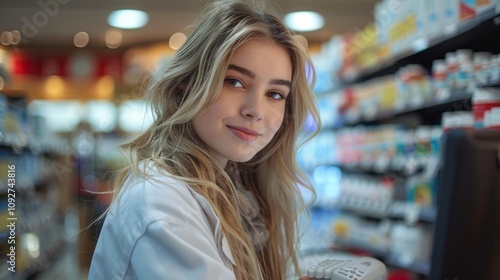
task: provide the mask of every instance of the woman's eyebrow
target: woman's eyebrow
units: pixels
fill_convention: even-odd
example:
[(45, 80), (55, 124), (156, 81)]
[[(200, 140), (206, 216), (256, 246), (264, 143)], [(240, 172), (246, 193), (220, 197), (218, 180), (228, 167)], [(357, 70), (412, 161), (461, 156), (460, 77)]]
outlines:
[(256, 77), (255, 73), (245, 68), (239, 66), (233, 65), (235, 64), (230, 64), (228, 67), (228, 69), (236, 71), (253, 79), (254, 78)]
[(287, 80), (279, 79), (274, 79), (272, 80), (271, 80), (270, 84), (279, 85), (283, 85), (289, 87), (287, 88), (291, 88), (291, 82)]
[[(256, 77), (256, 74), (250, 70), (247, 69), (243, 67), (232, 64), (231, 63), (228, 67), (228, 69), (236, 71), (240, 73), (253, 79)], [(287, 80), (279, 79), (275, 79), (271, 80), (270, 84), (281, 85), (287, 86), (287, 87), (291, 88), (291, 82)]]

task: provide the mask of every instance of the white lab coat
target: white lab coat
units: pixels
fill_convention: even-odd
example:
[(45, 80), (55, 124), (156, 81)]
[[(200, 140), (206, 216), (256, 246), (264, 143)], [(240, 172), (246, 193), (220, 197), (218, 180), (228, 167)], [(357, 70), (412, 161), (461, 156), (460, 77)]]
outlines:
[(168, 279), (179, 280), (187, 279), (226, 280), (236, 279), (232, 267), (234, 261), (226, 239), (221, 230), (220, 222), (213, 209), (205, 198), (192, 190), (183, 182), (160, 173), (154, 166), (148, 165), (147, 172), (152, 178), (137, 175), (131, 176), (124, 185), (117, 200), (113, 203), (102, 228), (93, 257), (89, 273), (89, 280), (139, 279), (152, 280)]

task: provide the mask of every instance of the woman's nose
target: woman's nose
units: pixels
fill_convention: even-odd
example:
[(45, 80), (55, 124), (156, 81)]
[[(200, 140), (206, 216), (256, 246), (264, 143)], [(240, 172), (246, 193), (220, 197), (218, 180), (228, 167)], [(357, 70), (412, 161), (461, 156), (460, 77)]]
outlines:
[(246, 118), (257, 121), (258, 120), (262, 120), (264, 117), (263, 98), (257, 95), (259, 94), (255, 93), (251, 93), (249, 92), (247, 97), (241, 109), (241, 114)]

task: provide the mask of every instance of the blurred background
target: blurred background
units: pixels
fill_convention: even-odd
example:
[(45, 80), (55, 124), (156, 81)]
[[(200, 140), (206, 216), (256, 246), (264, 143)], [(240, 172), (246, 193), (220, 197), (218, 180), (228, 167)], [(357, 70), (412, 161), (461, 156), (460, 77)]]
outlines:
[[(315, 92), (322, 119), (321, 133), (299, 151), (299, 162), (314, 183), (318, 197), (309, 209), (313, 221), (305, 225), (306, 233), (301, 246), (304, 269), (324, 256), (347, 258), (365, 255), (381, 259), (389, 268), (387, 279), (429, 279), (433, 268), (438, 215), (446, 205), (438, 202), (444, 155), (444, 135), (450, 130), (477, 131), (496, 131), (500, 129), (500, 45), (496, 39), (500, 33), (499, 0), (441, 0), (435, 1), (381, 0), (275, 0), (276, 7), (282, 12), (286, 24), (302, 36), (308, 47), (317, 73)], [(102, 222), (93, 223), (109, 205), (111, 196), (93, 192), (110, 190), (109, 173), (124, 164), (118, 145), (139, 133), (151, 123), (151, 116), (141, 99), (140, 87), (145, 78), (168, 61), (189, 35), (190, 25), (208, 0), (165, 1), (155, 0), (133, 1), (19, 0), (0, 2), (0, 253), (0, 279), (85, 279)], [(304, 197), (309, 200), (312, 196), (304, 190)]]

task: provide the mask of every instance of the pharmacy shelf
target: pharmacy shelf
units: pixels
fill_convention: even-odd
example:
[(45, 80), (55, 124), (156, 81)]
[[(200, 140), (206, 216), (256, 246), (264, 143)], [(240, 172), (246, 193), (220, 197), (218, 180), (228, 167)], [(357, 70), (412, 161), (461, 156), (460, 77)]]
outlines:
[(49, 267), (53, 263), (59, 259), (60, 253), (64, 251), (66, 244), (65, 240), (61, 238), (52, 244), (37, 258), (29, 263), (25, 269), (16, 273), (16, 277), (12, 279), (26, 280), (35, 278), (37, 274), (43, 271)]
[(417, 222), (428, 223), (433, 223), (436, 221), (437, 211), (434, 206), (422, 207), (410, 202), (400, 201), (395, 201), (388, 206), (382, 209), (380, 208), (372, 208), (360, 204), (338, 203), (333, 206), (337, 207), (340, 210), (361, 216), (374, 219), (387, 219), (404, 220), (411, 223)]
[(408, 221), (415, 219), (410, 216), (414, 215), (417, 222), (435, 223), (437, 215), (437, 210), (435, 206), (430, 206), (422, 207), (410, 202), (401, 201), (397, 201), (392, 203), (387, 212), (387, 217), (395, 219), (404, 219)]
[(17, 155), (22, 153), (25, 152), (30, 152), (31, 150), (29, 146), (25, 145), (19, 145), (11, 142), (7, 142), (3, 141), (1, 142), (0, 143), (0, 150), (13, 152), (14, 153)]
[[(19, 264), (16, 268), (15, 274), (8, 271), (8, 265), (4, 264), (0, 267), (0, 279), (35, 279), (37, 274), (51, 266), (60, 259), (60, 253), (65, 247), (66, 241), (64, 237), (64, 222), (59, 211), (56, 207), (62, 199), (62, 194), (59, 194), (56, 201), (53, 193), (67, 187), (62, 185), (64, 181), (54, 173), (52, 163), (54, 163), (52, 157), (70, 156), (63, 148), (64, 144), (55, 149), (45, 149), (51, 146), (55, 147), (56, 143), (43, 147), (39, 141), (27, 141), (25, 145), (16, 145), (15, 142), (3, 141), (0, 145), (0, 157), (3, 165), (15, 164), (17, 172), (15, 190), (17, 205), (23, 207), (17, 209), (16, 213), (19, 218), (16, 229), (18, 240), (22, 240), (24, 234), (32, 233), (40, 237), (40, 251), (38, 256), (30, 257), (25, 253), (19, 252)], [(0, 198), (5, 200), (8, 193), (5, 178), (0, 183)], [(0, 242), (4, 242), (9, 233), (3, 229), (0, 233)], [(21, 250), (23, 242), (19, 241), (17, 250)], [(6, 214), (7, 210), (5, 205), (1, 214)]]
[[(332, 129), (339, 129), (347, 126), (351, 126), (376, 123), (395, 119), (402, 116), (416, 113), (426, 115), (436, 113), (441, 113), (449, 111), (472, 111), (472, 98), (474, 87), (468, 87), (470, 88), (456, 89), (450, 89), (448, 97), (439, 99), (437, 98), (424, 102), (417, 106), (411, 106), (398, 110), (381, 112), (370, 118), (363, 118), (349, 122), (345, 122), (337, 125)], [(500, 87), (500, 79), (491, 80), (484, 84), (474, 86), (483, 88), (488, 87)], [(326, 130), (327, 128), (322, 128)]]
[[(433, 38), (427, 41), (419, 40), (408, 50), (379, 63), (369, 68), (363, 69), (348, 77), (341, 77), (342, 81), (336, 90), (329, 90), (319, 95), (323, 96), (335, 94), (343, 89), (377, 78), (396, 74), (402, 67), (412, 64), (419, 64), (430, 74), (433, 61), (445, 58), (446, 53), (455, 51), (459, 49), (470, 49), (474, 52), (483, 52), (500, 53), (500, 45), (497, 38), (500, 33), (500, 9), (495, 8), (473, 19), (455, 26), (437, 38)], [(472, 111), (472, 96), (476, 87), (500, 87), (500, 81), (488, 81), (483, 85), (476, 85), (472, 84), (466, 89), (454, 89), (450, 91), (446, 98), (428, 100), (416, 106), (403, 108), (399, 110), (381, 111), (369, 117), (359, 117), (355, 119), (340, 119), (333, 125), (322, 127), (320, 133), (332, 133), (344, 128), (350, 129), (358, 125), (374, 126), (387, 124), (402, 125), (409, 129), (419, 126), (440, 124), (443, 113), (459, 111)], [(443, 206), (439, 205), (421, 208), (403, 201), (397, 201), (378, 209), (371, 208), (358, 201), (345, 201), (338, 205), (327, 204), (328, 207), (337, 206), (336, 210), (344, 211), (370, 221), (389, 219), (419, 224), (424, 223), (424, 227), (429, 228), (436, 224), (437, 213), (443, 211)], [(431, 264), (429, 260), (419, 260), (411, 259), (407, 256), (395, 254), (381, 244), (337, 239), (330, 249), (371, 254), (379, 258), (389, 266), (403, 269), (413, 273), (419, 280), (418, 276), (429, 277)], [(389, 176), (400, 171), (394, 169), (389, 165), (388, 169), (382, 169), (375, 165), (355, 166), (344, 166), (338, 166), (345, 171), (363, 176), (368, 175)], [(408, 176), (398, 176), (404, 179)]]
[(351, 126), (362, 125), (370, 125), (374, 123), (390, 120), (406, 115), (416, 113), (428, 114), (433, 112), (456, 111), (471, 111), (471, 105), (472, 89), (455, 89), (450, 91), (449, 97), (441, 99), (437, 99), (429, 100), (417, 106), (411, 106), (398, 110), (380, 112), (371, 118), (361, 118), (347, 122), (343, 122), (331, 128), (326, 127), (322, 130), (332, 129), (335, 130)]
[(383, 175), (389, 175), (396, 176), (400, 178), (405, 178), (412, 175), (420, 172), (427, 166), (424, 162), (420, 163), (416, 163), (412, 168), (412, 170), (409, 170), (410, 168), (403, 166), (396, 166), (396, 163), (394, 159), (391, 159), (387, 162), (382, 164), (376, 162), (344, 164), (345, 163), (325, 163), (322, 165), (332, 165), (340, 168), (343, 172), (351, 174), (358, 174)]
[[(450, 28), (451, 31), (446, 32), (435, 38), (428, 40), (416, 40), (410, 49), (397, 55), (368, 68), (361, 70), (356, 74), (344, 79), (345, 84), (352, 84), (368, 80), (373, 78), (395, 73), (400, 67), (410, 64), (425, 64), (426, 68), (430, 69), (432, 60), (444, 57), (444, 54), (449, 51), (460, 48), (480, 48), (485, 51), (500, 51), (500, 45), (494, 42), (495, 37), (491, 35), (500, 32), (500, 17), (496, 9), (490, 9), (490, 10), (474, 18)], [(423, 48), (420, 46), (428, 46)]]

